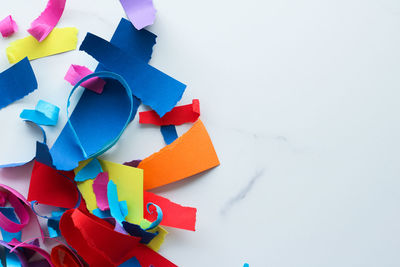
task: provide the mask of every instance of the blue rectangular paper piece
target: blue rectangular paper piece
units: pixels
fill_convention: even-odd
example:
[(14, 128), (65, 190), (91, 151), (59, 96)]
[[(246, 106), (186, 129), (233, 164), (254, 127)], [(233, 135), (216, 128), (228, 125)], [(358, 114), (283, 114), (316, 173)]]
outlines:
[[(5, 216), (12, 221), (16, 223), (20, 223), (14, 212), (14, 208), (10, 207), (0, 207), (0, 212)], [(16, 233), (12, 233), (8, 232), (1, 228), (1, 232), (3, 239), (5, 242), (9, 242), (14, 238), (15, 238), (20, 241), (21, 241), (21, 231)]]
[(160, 117), (172, 109), (181, 98), (185, 90), (186, 85), (180, 82), (151, 66), (146, 63), (136, 56), (129, 54), (103, 39), (88, 32), (79, 49), (84, 51), (96, 59), (107, 69), (123, 76), (131, 88), (133, 94), (145, 104), (149, 106), (158, 113)]
[(38, 84), (34, 73), (30, 63), (27, 57), (26, 57), (6, 70), (0, 73), (0, 109), (22, 98), (37, 89)]
[[(99, 95), (89, 90), (84, 91), (70, 118), (85, 150), (88, 154), (92, 154), (102, 148), (103, 144), (107, 142), (117, 135), (117, 132), (125, 122), (122, 117), (127, 112), (124, 107), (127, 100), (125, 95), (125, 91), (121, 84), (114, 80), (106, 79), (107, 82), (103, 89), (103, 93)], [(137, 31), (129, 21), (122, 19), (111, 40), (111, 42), (125, 52), (141, 58), (146, 61), (150, 60), (152, 51), (152, 47), (155, 43), (156, 36), (145, 30)], [(72, 170), (78, 165), (79, 161), (85, 160), (83, 153), (77, 145), (70, 127), (67, 123), (50, 151), (54, 164), (58, 170)], [(138, 99), (134, 97), (134, 107), (133, 114), (135, 114), (140, 103)], [(99, 65), (96, 71), (105, 70)], [(116, 121), (114, 116), (120, 116), (121, 120)]]
[(166, 126), (161, 126), (160, 129), (165, 142), (168, 145), (175, 141), (178, 137), (175, 125), (164, 125)]

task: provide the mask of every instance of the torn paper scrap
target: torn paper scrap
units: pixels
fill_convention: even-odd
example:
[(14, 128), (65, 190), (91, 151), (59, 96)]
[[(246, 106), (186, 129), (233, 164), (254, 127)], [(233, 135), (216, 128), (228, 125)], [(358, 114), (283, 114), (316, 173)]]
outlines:
[(145, 104), (153, 108), (161, 117), (167, 112), (171, 110), (182, 97), (186, 87), (186, 85), (176, 80), (144, 62), (138, 58), (126, 53), (117, 47), (103, 39), (88, 32), (79, 49), (84, 51), (93, 57), (108, 70), (115, 72), (125, 78), (132, 90), (132, 93)]
[(3, 37), (8, 37), (10, 36), (18, 30), (18, 27), (16, 23), (12, 18), (11, 15), (7, 16), (7, 17), (0, 21), (0, 33), (1, 33)]
[(180, 180), (204, 171), (219, 165), (219, 161), (212, 143), (207, 131), (202, 122), (199, 119), (190, 129), (176, 140), (176, 141), (160, 150), (160, 151), (141, 161), (138, 167), (144, 170), (144, 189), (146, 190), (154, 188)]
[[(86, 151), (90, 149), (93, 151), (98, 151), (104, 143), (113, 138), (117, 133), (115, 127), (121, 126), (120, 118), (126, 111), (120, 109), (127, 108), (127, 100), (125, 95), (123, 86), (117, 81), (113, 80), (108, 80), (101, 95), (96, 94), (88, 89), (84, 91), (75, 108), (70, 118), (79, 137), (82, 141)], [(156, 36), (147, 30), (136, 30), (130, 22), (122, 18), (110, 42), (115, 45), (127, 53), (132, 54), (146, 62), (150, 60)], [(70, 170), (76, 167), (80, 161), (85, 160), (83, 153), (77, 145), (72, 131), (68, 123), (66, 124), (50, 151), (54, 162), (58, 169), (66, 170)], [(135, 115), (140, 102), (136, 97), (133, 97), (134, 108), (132, 110)], [(96, 71), (102, 70), (99, 64)], [(96, 129), (93, 135), (92, 129)], [(113, 124), (113, 128), (108, 126)]]
[[(188, 230), (195, 231), (196, 217), (197, 208), (182, 206), (178, 204), (173, 202), (168, 199), (150, 192), (145, 191), (143, 196), (144, 198), (144, 209), (146, 209), (146, 204), (150, 202), (158, 205), (163, 211), (163, 218), (160, 224), (166, 226)], [(145, 212), (144, 214), (144, 218), (150, 221), (155, 221), (158, 215)]]
[(39, 17), (34, 20), (31, 24), (29, 29), (27, 30), (33, 37), (37, 39), (37, 41), (42, 42), (50, 33), (57, 24), (61, 17), (63, 13), (66, 1), (67, 0), (49, 0), (45, 9), (40, 15)]
[(77, 45), (77, 39), (78, 29), (73, 27), (67, 27), (65, 28), (55, 28), (44, 41), (38, 42), (34, 37), (30, 36), (12, 42), (6, 50), (7, 57), (10, 63), (14, 63), (17, 62), (26, 56), (30, 60), (48, 56), (65, 52), (75, 50)]
[(108, 173), (106, 172), (102, 172), (97, 175), (97, 176), (92, 185), (94, 194), (95, 194), (96, 198), (97, 205), (101, 211), (103, 211), (109, 208), (109, 206), (107, 196), (107, 187), (109, 180)]
[(95, 158), (92, 160), (84, 167), (78, 172), (77, 173), (75, 177), (75, 181), (80, 182), (82, 182), (89, 179), (93, 179), (97, 177), (98, 174), (102, 172), (102, 169), (99, 161)]
[(22, 98), (37, 89), (38, 84), (34, 73), (31, 64), (27, 58), (23, 58), (23, 59), (6, 70), (0, 73), (0, 109)]
[(31, 121), (39, 125), (43, 125), (52, 126), (56, 125), (58, 121), (59, 111), (60, 109), (56, 106), (50, 103), (43, 100), (39, 100), (35, 108), (35, 110), (31, 110), (25, 109), (21, 112), (20, 117), (22, 119)]
[(178, 136), (175, 125), (162, 125), (160, 128), (160, 130), (162, 134), (164, 140), (167, 145), (168, 145), (175, 141), (178, 137)]
[[(84, 66), (76, 65), (72, 64), (68, 70), (64, 78), (67, 81), (72, 85), (76, 85), (81, 79), (88, 75), (93, 73), (91, 70)], [(102, 79), (98, 77), (94, 77), (94, 78), (88, 80), (81, 84), (81, 86), (85, 88), (93, 91), (99, 94), (101, 94), (103, 90), (104, 86), (106, 82)]]
[(126, 53), (127, 53), (141, 59), (147, 63), (151, 58), (154, 44), (155, 45), (157, 36), (153, 33), (144, 29), (138, 30), (134, 27), (130, 21), (123, 18), (122, 17), (117, 28), (111, 39), (111, 43)]
[(71, 171), (68, 172), (56, 170), (42, 163), (35, 161), (33, 168), (29, 187), (28, 198), (29, 202), (35, 200), (42, 204), (65, 208), (74, 208), (79, 199), (79, 193), (73, 180), (75, 174)]
[(135, 27), (136, 29), (140, 30), (145, 27), (153, 24), (155, 19), (156, 11), (153, 4), (153, 0), (119, 0), (124, 10), (129, 19)]
[(164, 125), (180, 125), (186, 123), (193, 123), (199, 118), (200, 114), (200, 105), (198, 99), (193, 99), (191, 104), (174, 107), (171, 111), (167, 112), (164, 116), (160, 118), (157, 113), (153, 110), (141, 112), (139, 114), (139, 123), (146, 124), (152, 124), (161, 126)]
[[(116, 185), (117, 189), (118, 201), (126, 201), (128, 210), (128, 214), (125, 219), (127, 221), (138, 225), (143, 218), (143, 171), (140, 169), (104, 160), (99, 160), (103, 171), (108, 173), (109, 179), (111, 181)], [(86, 180), (78, 185), (89, 211), (91, 211), (98, 208), (95, 195), (93, 191), (93, 180)], [(76, 172), (83, 168), (89, 162), (84, 160), (75, 171)]]
[[(105, 221), (93, 215), (86, 214), (77, 209), (71, 209), (64, 213), (60, 221), (60, 229), (62, 234), (69, 245), (75, 249), (80, 256), (91, 266), (117, 266), (123, 263), (133, 257), (137, 258), (141, 266), (162, 266), (167, 267), (172, 266), (176, 266), (161, 255), (140, 243), (140, 238), (127, 235), (114, 231), (113, 226)], [(87, 242), (82, 242), (83, 237)]]

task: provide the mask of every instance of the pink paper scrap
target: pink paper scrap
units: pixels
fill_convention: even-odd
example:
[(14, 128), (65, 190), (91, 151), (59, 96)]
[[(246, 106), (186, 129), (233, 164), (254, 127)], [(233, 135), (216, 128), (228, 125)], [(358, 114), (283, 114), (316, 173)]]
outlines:
[(109, 181), (109, 177), (107, 172), (102, 172), (98, 174), (93, 183), (93, 191), (96, 197), (97, 205), (99, 209), (103, 211), (109, 209), (109, 206), (107, 194), (107, 186)]
[[(64, 78), (67, 81), (72, 85), (76, 85), (81, 79), (88, 75), (93, 73), (91, 70), (84, 66), (76, 65), (72, 64), (68, 70)], [(85, 88), (100, 94), (102, 93), (104, 86), (106, 82), (100, 78), (96, 77), (94, 77), (82, 83), (81, 86)]]
[(7, 17), (0, 21), (0, 31), (3, 37), (8, 37), (10, 36), (18, 30), (18, 27), (16, 23), (12, 18), (11, 15), (7, 16)]
[(40, 15), (40, 16), (33, 21), (30, 26), (28, 30), (29, 33), (40, 42), (44, 40), (49, 34), (57, 24), (61, 17), (63, 13), (65, 6), (66, 0), (49, 0), (45, 9)]

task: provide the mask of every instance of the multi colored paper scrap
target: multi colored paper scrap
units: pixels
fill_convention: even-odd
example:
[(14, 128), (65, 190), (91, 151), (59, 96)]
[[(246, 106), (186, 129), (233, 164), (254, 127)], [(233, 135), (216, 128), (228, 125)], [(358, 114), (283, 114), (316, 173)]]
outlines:
[[(35, 108), (28, 106), (20, 112), (20, 118), (43, 131), (43, 142), (37, 141), (37, 151), (33, 159), (27, 199), (8, 185), (0, 185), (0, 230), (3, 238), (0, 243), (5, 253), (0, 253), (1, 262), (8, 266), (144, 266), (164, 267), (180, 265), (171, 262), (162, 250), (162, 245), (168, 234), (168, 227), (195, 231), (197, 219), (207, 220), (197, 216), (197, 208), (176, 203), (149, 190), (184, 179), (218, 166), (219, 160), (207, 130), (200, 118), (200, 102), (196, 98), (189, 104), (177, 106), (187, 86), (148, 64), (156, 41), (156, 35), (143, 28), (154, 23), (155, 11), (152, 0), (120, 0), (130, 21), (122, 18), (110, 42), (88, 32), (79, 47), (83, 51), (92, 56), (99, 64), (94, 72), (81, 65), (60, 66), (66, 72), (64, 86), (71, 91), (69, 97), (65, 99), (66, 109), (61, 109), (45, 100), (39, 100)], [(0, 74), (0, 110), (37, 89), (38, 83), (29, 61), (76, 49), (78, 40), (78, 31), (75, 27), (55, 28), (63, 14), (67, 0), (49, 0), (45, 9), (39, 17), (33, 21), (28, 31), (31, 35), (10, 43), (6, 51), (10, 63), (16, 63)], [(101, 155), (115, 146), (113, 153), (118, 153), (118, 142), (121, 136), (128, 138), (125, 128), (132, 123), (151, 124), (160, 129), (166, 143), (165, 147), (141, 160), (126, 159), (124, 164), (102, 159)], [(46, 127), (57, 125), (59, 114), (66, 119), (66, 124), (51, 148), (46, 144)], [(16, 25), (10, 16), (0, 22), (0, 32), (7, 37), (16, 31)], [(191, 129), (179, 136), (176, 128), (183, 124), (191, 124)], [(19, 168), (28, 162), (1, 164), (0, 168)], [(83, 91), (72, 112), (72, 95), (79, 90)], [(134, 119), (140, 104), (148, 105), (152, 110), (139, 112), (139, 120)], [(35, 238), (27, 238), (27, 230), (36, 232)], [(39, 217), (46, 221), (44, 230), (39, 223)]]

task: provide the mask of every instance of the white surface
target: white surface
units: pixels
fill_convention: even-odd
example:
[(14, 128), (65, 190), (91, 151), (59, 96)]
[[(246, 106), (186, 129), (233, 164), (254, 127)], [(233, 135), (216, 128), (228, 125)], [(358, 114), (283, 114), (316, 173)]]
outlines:
[[(157, 16), (155, 25), (150, 28), (158, 37), (151, 64), (189, 85), (181, 103), (189, 103), (193, 97), (200, 99), (203, 120), (210, 133), (222, 165), (204, 174), (155, 191), (179, 203), (198, 207), (198, 231), (194, 233), (172, 229), (160, 252), (179, 266), (241, 266), (247, 261), (251, 266), (300, 267), (339, 266), (399, 266), (400, 226), (399, 204), (400, 198), (399, 160), (400, 142), (399, 100), (400, 42), (400, 2), (396, 0), (294, 0), (200, 1), (156, 0)], [(71, 63), (94, 67), (96, 62), (82, 52), (77, 51), (32, 61), (40, 85), (36, 92), (0, 111), (1, 131), (1, 163), (31, 158), (36, 138), (17, 117), (22, 108), (33, 108), (40, 97), (64, 108), (70, 87), (62, 78)], [(124, 12), (117, 0), (86, 1), (68, 0), (67, 8), (58, 26), (76, 26), (79, 30), (80, 42), (87, 31), (109, 39)], [(137, 118), (129, 127), (116, 147), (103, 157), (118, 162), (144, 157), (164, 146), (158, 128), (137, 126)], [(45, 1), (14, 0), (1, 2), (0, 17), (12, 14), (21, 28), (16, 37), (0, 41), (2, 52), (11, 40), (25, 36), (29, 24), (43, 9)], [(29, 181), (29, 168), (0, 172), (2, 182), (13, 184), (24, 192)], [(66, 120), (64, 111), (56, 128), (46, 128), (52, 144)], [(5, 70), (9, 65), (4, 52), (0, 54), (0, 67)], [(186, 126), (178, 128), (179, 134), (187, 130)]]

